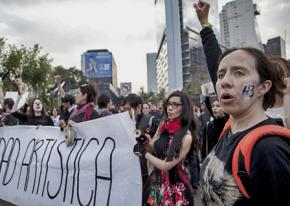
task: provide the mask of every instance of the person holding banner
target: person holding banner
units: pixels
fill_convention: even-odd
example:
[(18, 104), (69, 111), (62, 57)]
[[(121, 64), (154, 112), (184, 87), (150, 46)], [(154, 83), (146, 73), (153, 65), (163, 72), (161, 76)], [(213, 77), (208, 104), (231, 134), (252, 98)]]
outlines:
[(14, 105), (12, 111), (13, 111), (12, 115), (17, 118), (26, 125), (30, 125), (39, 126), (39, 125), (46, 126), (54, 126), (52, 119), (51, 120), (50, 116), (46, 115), (45, 110), (43, 106), (42, 101), (38, 98), (37, 98), (33, 100), (30, 107), (29, 108), (28, 114), (21, 113), (17, 111), (16, 110), (18, 100)]
[(190, 99), (187, 94), (181, 91), (175, 91), (167, 98), (163, 105), (163, 110), (165, 114), (164, 122), (161, 125), (156, 139), (151, 141), (148, 140), (140, 141), (135, 145), (133, 150), (135, 154), (145, 157), (154, 167), (154, 168), (149, 178), (149, 183), (146, 189), (147, 195), (147, 205), (193, 205), (193, 190), (188, 177), (188, 171), (187, 167), (191, 161), (195, 148), (196, 138), (194, 134), (196, 126), (193, 120), (193, 107)]
[[(86, 84), (79, 87), (76, 94), (76, 98), (75, 96), (77, 106), (72, 113), (69, 118), (68, 125), (72, 125), (72, 124), (86, 121), (96, 119), (99, 117), (98, 112), (94, 109), (97, 95), (97, 93), (92, 85)], [(67, 125), (64, 121), (60, 121), (59, 125), (62, 129), (63, 128)]]

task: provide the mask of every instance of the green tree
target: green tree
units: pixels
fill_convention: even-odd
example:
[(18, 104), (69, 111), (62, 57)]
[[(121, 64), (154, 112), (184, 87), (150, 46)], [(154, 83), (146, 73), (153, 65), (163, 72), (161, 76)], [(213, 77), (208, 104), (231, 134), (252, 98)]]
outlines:
[(23, 45), (19, 48), (14, 45), (9, 45), (7, 53), (5, 53), (3, 60), (3, 66), (4, 70), (9, 71), (10, 77), (10, 81), (6, 81), (4, 84), (4, 87), (15, 90), (15, 86), (17, 86), (12, 84), (17, 78), (21, 78), (23, 82), (27, 83), (32, 90), (34, 95), (42, 98), (46, 97), (46, 93), (48, 92), (48, 88), (50, 84), (51, 84), (53, 80), (51, 74), (53, 70), (51, 64), (52, 60), (48, 58), (48, 54), (41, 55), (42, 48), (36, 43), (32, 48), (28, 48)]
[(165, 88), (161, 88), (158, 94), (157, 94), (159, 101), (161, 101), (165, 98), (166, 94), (166, 92)]
[(75, 89), (79, 87), (80, 85), (88, 83), (87, 82), (87, 81), (81, 70), (79, 70), (75, 67), (71, 67), (67, 69), (62, 66), (58, 66), (56, 67), (55, 67), (53, 72), (53, 76), (60, 75), (61, 79), (61, 81), (65, 81), (67, 86), (66, 87), (70, 89)]
[(141, 97), (144, 102), (149, 102), (149, 101), (156, 104), (159, 102), (159, 97), (152, 91), (151, 91), (147, 93), (144, 91), (144, 87), (141, 87), (139, 92), (138, 93), (140, 97)]

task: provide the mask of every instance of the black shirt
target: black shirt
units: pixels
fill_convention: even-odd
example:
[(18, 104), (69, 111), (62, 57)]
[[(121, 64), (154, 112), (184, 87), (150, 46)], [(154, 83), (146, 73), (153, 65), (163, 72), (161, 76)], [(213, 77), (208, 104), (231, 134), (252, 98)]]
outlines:
[(203, 160), (212, 149), (218, 141), (220, 135), (228, 119), (228, 117), (226, 114), (225, 116), (218, 118), (215, 119), (207, 123), (204, 129), (203, 134), (202, 141), (202, 145), (201, 154)]
[(236, 206), (241, 205), (245, 206), (250, 205), (284, 205), (289, 203), (290, 179), (290, 140), (279, 136), (268, 136), (263, 138), (257, 142), (253, 150), (251, 157), (250, 173), (249, 182), (250, 199), (246, 199), (239, 190), (232, 174), (232, 159), (234, 150), (241, 139), (254, 128), (264, 125), (278, 125), (278, 120), (274, 119), (267, 119), (244, 131), (232, 135), (230, 131), (222, 137), (204, 161), (201, 171), (201, 186), (202, 200), (204, 205), (232, 205)]
[(12, 115), (17, 118), (21, 121), (26, 125), (32, 125), (39, 126), (37, 125), (48, 126), (54, 126), (53, 122), (50, 116), (45, 115), (43, 116), (34, 116), (30, 118), (25, 114), (17, 112), (13, 112)]

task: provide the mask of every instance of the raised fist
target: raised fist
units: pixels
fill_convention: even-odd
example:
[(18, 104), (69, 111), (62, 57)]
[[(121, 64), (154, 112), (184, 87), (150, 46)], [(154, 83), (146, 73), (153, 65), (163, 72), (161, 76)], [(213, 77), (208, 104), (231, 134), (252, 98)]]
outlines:
[(197, 16), (199, 21), (201, 25), (208, 23), (208, 18), (209, 14), (210, 4), (204, 1), (200, 0), (199, 2), (194, 4), (194, 8), (196, 9)]

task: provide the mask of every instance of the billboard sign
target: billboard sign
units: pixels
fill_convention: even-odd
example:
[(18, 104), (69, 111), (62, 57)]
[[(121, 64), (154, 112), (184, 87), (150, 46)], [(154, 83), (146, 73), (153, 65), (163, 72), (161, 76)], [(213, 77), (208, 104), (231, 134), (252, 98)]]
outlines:
[(89, 78), (97, 78), (112, 77), (112, 53), (107, 51), (94, 51), (90, 52), (90, 51), (84, 53), (82, 59), (82, 66), (84, 75)]
[(122, 82), (124, 83), (120, 83), (120, 87), (121, 93), (122, 96), (126, 96), (132, 92), (132, 86), (131, 82)]

